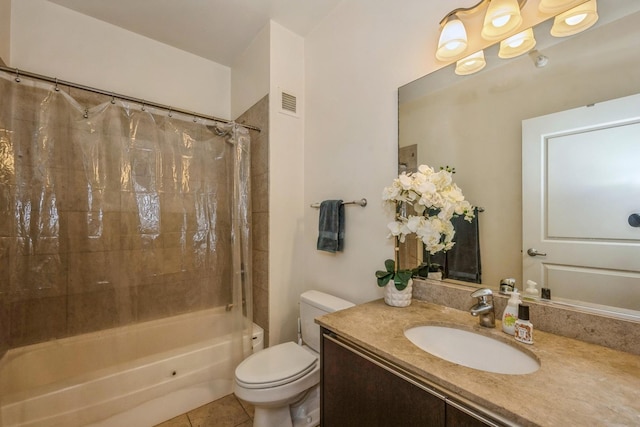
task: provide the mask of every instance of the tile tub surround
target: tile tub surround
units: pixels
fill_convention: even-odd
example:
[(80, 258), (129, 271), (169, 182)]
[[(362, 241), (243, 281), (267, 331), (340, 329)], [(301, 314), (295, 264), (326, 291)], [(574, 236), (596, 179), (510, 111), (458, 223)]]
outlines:
[[(24, 97), (4, 104), (0, 116), (0, 144), (5, 152), (2, 161), (17, 166), (7, 169), (0, 183), (0, 358), (7, 349), (223, 305), (231, 300), (230, 289), (225, 284), (225, 277), (230, 277), (228, 250), (214, 252), (203, 237), (207, 224), (202, 223), (201, 201), (216, 194), (227, 194), (225, 188), (201, 190), (203, 184), (227, 177), (226, 168), (214, 168), (211, 139), (220, 147), (228, 147), (222, 138), (214, 138), (201, 124), (175, 119), (163, 121), (164, 138), (159, 138), (151, 114), (131, 113), (131, 122), (107, 121), (121, 116), (118, 109), (79, 122), (71, 105), (60, 96), (51, 96), (50, 104), (41, 102), (50, 94), (48, 90), (26, 85), (28, 79), (23, 80)], [(111, 97), (59, 85), (60, 94), (67, 93), (85, 108), (111, 102)], [(221, 197), (215, 208), (217, 227), (224, 236), (231, 236), (228, 203)], [(12, 78), (0, 80), (0, 95), (6, 97), (17, 89)], [(176, 141), (181, 137), (194, 143), (182, 153)], [(199, 159), (182, 168), (183, 155)], [(48, 204), (42, 209), (29, 208), (38, 204), (41, 196)], [(138, 154), (123, 156), (125, 142), (135, 148), (126, 152)], [(225, 248), (230, 238), (220, 237), (217, 242)], [(46, 141), (50, 151), (40, 150), (41, 141)], [(87, 171), (100, 170), (100, 180)], [(38, 130), (51, 123), (44, 135)]]
[[(519, 344), (503, 333), (499, 320), (495, 329), (479, 327), (477, 319), (465, 311), (416, 300), (407, 308), (388, 307), (381, 299), (317, 318), (316, 322), (361, 347), (374, 353), (400, 367), (508, 419), (517, 424), (526, 426), (595, 425), (640, 425), (640, 356), (536, 330), (534, 334), (534, 345)], [(536, 357), (541, 363), (540, 369), (534, 373), (525, 375), (504, 375), (475, 370), (446, 361), (421, 350), (404, 337), (404, 330), (414, 326), (427, 324), (452, 325), (504, 340)]]
[[(530, 308), (531, 321), (534, 325), (534, 332), (539, 330), (570, 338), (573, 338), (618, 350), (640, 355), (640, 320), (626, 320), (602, 314), (596, 314), (577, 308), (564, 306), (546, 302), (536, 302), (524, 301)], [(427, 279), (414, 279), (413, 288), (413, 298), (465, 311), (475, 303), (475, 299), (470, 297), (471, 292), (475, 289), (468, 286)], [(494, 291), (494, 295), (496, 319), (500, 319), (509, 298)]]

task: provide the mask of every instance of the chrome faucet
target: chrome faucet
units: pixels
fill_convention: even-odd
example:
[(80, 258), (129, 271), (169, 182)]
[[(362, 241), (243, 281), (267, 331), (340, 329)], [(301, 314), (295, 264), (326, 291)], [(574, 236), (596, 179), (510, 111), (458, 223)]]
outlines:
[[(495, 328), (495, 315), (493, 294), (491, 289), (485, 288), (475, 290), (471, 295), (472, 298), (478, 298), (478, 302), (469, 309), (471, 315), (479, 317), (479, 322), (480, 326), (491, 328)], [(487, 302), (487, 297), (491, 296), (491, 303)]]

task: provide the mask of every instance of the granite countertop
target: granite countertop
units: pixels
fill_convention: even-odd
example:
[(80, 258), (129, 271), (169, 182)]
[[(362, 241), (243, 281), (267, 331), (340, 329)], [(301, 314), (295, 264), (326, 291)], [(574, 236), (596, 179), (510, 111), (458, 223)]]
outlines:
[[(534, 345), (521, 344), (502, 332), (500, 321), (496, 321), (496, 329), (479, 327), (477, 319), (466, 312), (414, 299), (409, 307), (401, 308), (389, 307), (381, 299), (316, 318), (317, 323), (365, 349), (408, 371), (475, 403), (516, 423), (527, 426), (597, 425), (634, 426), (640, 425), (640, 356), (577, 340), (534, 330)], [(472, 369), (443, 360), (420, 349), (409, 341), (403, 333), (407, 328), (429, 324), (449, 325), (491, 336), (512, 344), (537, 358), (541, 366), (537, 372), (524, 375), (498, 374)]]

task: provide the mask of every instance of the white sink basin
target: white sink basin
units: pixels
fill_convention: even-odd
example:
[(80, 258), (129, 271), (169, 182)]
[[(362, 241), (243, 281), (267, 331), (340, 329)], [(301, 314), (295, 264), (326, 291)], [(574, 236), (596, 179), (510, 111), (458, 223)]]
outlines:
[(471, 368), (491, 372), (505, 374), (527, 374), (537, 371), (540, 366), (539, 362), (532, 356), (502, 341), (476, 333), (451, 327), (430, 325), (410, 328), (404, 332), (405, 336), (414, 344), (426, 352), (451, 362)]

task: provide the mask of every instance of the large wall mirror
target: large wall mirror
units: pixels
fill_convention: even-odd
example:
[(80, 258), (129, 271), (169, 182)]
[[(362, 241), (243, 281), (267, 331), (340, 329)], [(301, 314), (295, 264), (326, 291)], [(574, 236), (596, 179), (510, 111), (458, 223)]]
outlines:
[[(523, 276), (523, 264), (527, 256), (523, 248), (522, 121), (528, 119), (608, 101), (640, 93), (640, 0), (598, 0), (599, 22), (585, 32), (566, 38), (549, 37), (550, 21), (543, 22), (534, 28), (537, 41), (536, 52), (507, 60), (497, 59), (497, 45), (484, 50), (488, 65), (481, 71), (467, 76), (458, 76), (450, 65), (399, 88), (399, 148), (402, 152), (415, 145), (417, 164), (427, 164), (436, 168), (447, 165), (456, 167), (455, 180), (471, 203), (484, 209), (480, 216), (480, 242), (482, 265), (482, 286), (497, 289), (501, 279), (515, 277), (520, 291), (528, 278)], [(636, 258), (636, 271), (630, 271), (630, 286), (635, 286), (635, 302), (622, 308), (610, 303), (602, 306), (581, 300), (581, 284), (577, 282), (571, 296), (561, 302), (640, 319), (640, 258)], [(616, 292), (603, 280), (599, 286), (603, 293)], [(535, 66), (541, 55), (548, 59), (544, 67)], [(637, 160), (640, 166), (640, 139), (635, 144)]]

